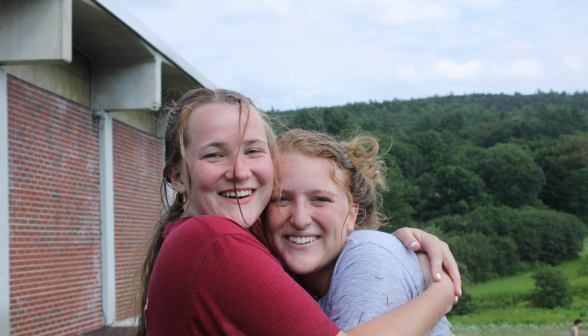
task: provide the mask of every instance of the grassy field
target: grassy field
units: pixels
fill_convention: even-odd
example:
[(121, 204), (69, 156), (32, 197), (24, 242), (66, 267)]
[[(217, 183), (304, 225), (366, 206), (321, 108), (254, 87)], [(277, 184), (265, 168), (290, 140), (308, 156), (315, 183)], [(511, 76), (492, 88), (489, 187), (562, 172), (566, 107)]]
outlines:
[[(584, 251), (579, 259), (556, 266), (569, 278), (574, 297), (571, 307), (567, 308), (545, 309), (533, 307), (525, 299), (535, 286), (530, 272), (522, 275), (498, 279), (469, 287), (466, 292), (472, 295), (478, 307), (475, 311), (463, 316), (450, 316), (449, 320), (454, 324), (456, 334), (462, 336), (491, 334), (512, 335), (569, 335), (569, 329), (576, 318), (587, 320), (584, 326), (588, 327), (588, 276), (582, 276), (578, 274), (578, 270), (584, 263), (588, 262), (588, 237), (584, 242)], [(580, 334), (588, 335), (588, 330)]]

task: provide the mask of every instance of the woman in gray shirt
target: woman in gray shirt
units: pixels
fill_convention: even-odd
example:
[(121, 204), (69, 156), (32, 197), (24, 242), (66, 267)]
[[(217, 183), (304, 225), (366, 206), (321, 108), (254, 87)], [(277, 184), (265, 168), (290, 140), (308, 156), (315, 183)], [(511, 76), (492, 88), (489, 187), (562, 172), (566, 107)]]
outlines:
[[(380, 173), (381, 161), (376, 155), (378, 150), (377, 140), (370, 137), (359, 137), (347, 143), (340, 143), (327, 135), (300, 130), (293, 130), (278, 136), (282, 174), (281, 189), (275, 192), (266, 211), (265, 226), (265, 235), (272, 250), (297, 277), (303, 288), (316, 299), (325, 313), (344, 331), (363, 323), (401, 306), (423, 292), (426, 287), (417, 255), (391, 235), (376, 231), (383, 216), (376, 210), (381, 198), (376, 188), (386, 186)], [(451, 325), (442, 314), (437, 320), (430, 322), (431, 335), (451, 335)], [(429, 266), (424, 264), (423, 271), (429, 270)]]

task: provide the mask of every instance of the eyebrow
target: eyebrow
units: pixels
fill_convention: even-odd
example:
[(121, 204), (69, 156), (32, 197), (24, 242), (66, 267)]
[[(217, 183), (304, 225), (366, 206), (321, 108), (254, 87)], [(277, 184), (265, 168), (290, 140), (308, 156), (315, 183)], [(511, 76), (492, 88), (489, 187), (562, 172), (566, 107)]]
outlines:
[[(213, 141), (215, 142), (211, 142), (204, 145), (199, 148), (199, 151), (203, 150), (209, 147), (226, 147), (227, 143), (223, 141)], [(252, 139), (250, 140), (245, 140), (243, 141), (243, 145), (253, 145), (258, 143), (262, 143), (265, 144), (266, 142), (262, 140), (258, 139)]]
[[(313, 194), (321, 193), (330, 195), (333, 197), (337, 198), (338, 194), (334, 193), (331, 191), (323, 189), (311, 189), (313, 190), (309, 190), (308, 193)], [(282, 192), (293, 192), (289, 190), (284, 188), (283, 187)]]

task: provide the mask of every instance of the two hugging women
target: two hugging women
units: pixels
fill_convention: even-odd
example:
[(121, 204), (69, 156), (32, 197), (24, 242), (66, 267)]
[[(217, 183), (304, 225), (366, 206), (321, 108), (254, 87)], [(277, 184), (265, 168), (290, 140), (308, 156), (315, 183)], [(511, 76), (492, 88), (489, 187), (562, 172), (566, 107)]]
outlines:
[[(376, 140), (369, 137), (359, 137), (348, 142), (340, 142), (324, 134), (292, 129), (276, 138), (266, 118), (248, 98), (234, 91), (199, 89), (186, 93), (170, 111), (165, 134), (165, 166), (163, 171), (162, 190), (169, 186), (175, 191), (174, 200), (164, 203), (165, 212), (156, 227), (142, 271), (142, 312), (137, 335), (350, 335), (451, 335), (451, 326), (444, 316), (461, 293), (457, 266), (446, 244), (420, 230), (402, 229), (391, 235), (376, 231), (382, 217), (378, 211), (379, 191), (384, 185)], [(429, 254), (413, 253), (421, 248)], [(442, 262), (449, 275), (442, 270)]]

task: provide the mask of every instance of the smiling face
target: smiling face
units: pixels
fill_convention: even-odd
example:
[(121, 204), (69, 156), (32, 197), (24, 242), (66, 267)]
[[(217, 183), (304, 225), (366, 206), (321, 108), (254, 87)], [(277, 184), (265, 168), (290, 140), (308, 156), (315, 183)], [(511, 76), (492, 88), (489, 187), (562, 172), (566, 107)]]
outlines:
[[(246, 126), (247, 111), (243, 110), (239, 124), (240, 111), (238, 106), (222, 104), (206, 106), (192, 112), (189, 117), (186, 129), (188, 141), (185, 150), (186, 162), (172, 169), (169, 178), (176, 192), (189, 194), (189, 200), (185, 207), (185, 212), (187, 216), (206, 215), (220, 215), (236, 221), (245, 228), (253, 224), (258, 218), (270, 199), (273, 186), (274, 172), (272, 160), (267, 141), (267, 137), (261, 117), (256, 111), (252, 111)], [(245, 131), (238, 157), (237, 152), (240, 140), (239, 130)], [(243, 218), (238, 207), (237, 196), (243, 213)], [(235, 182), (237, 193), (233, 192)]]
[[(271, 247), (278, 257), (283, 260), (294, 273), (301, 275), (315, 274), (321, 276), (329, 281), (338, 256), (343, 248), (347, 233), (353, 231), (357, 212), (357, 207), (350, 208), (348, 197), (346, 191), (334, 181), (331, 175), (331, 167), (326, 159), (296, 153), (283, 155), (280, 160), (282, 169), (282, 179), (283, 189), (278, 202), (271, 201), (267, 208), (265, 220), (266, 236)], [(278, 197), (277, 192), (272, 195)]]

